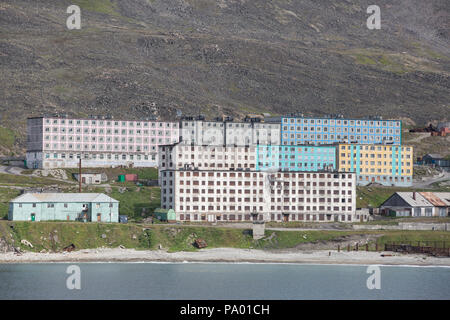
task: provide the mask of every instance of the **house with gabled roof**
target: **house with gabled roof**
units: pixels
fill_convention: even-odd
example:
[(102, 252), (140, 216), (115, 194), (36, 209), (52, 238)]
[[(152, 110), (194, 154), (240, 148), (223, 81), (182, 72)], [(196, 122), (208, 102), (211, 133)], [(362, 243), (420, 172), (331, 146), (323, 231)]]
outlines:
[(449, 215), (450, 205), (450, 193), (440, 192), (416, 192), (396, 192), (383, 203), (380, 207), (381, 214), (391, 216), (402, 217), (400, 216), (413, 217), (418, 217), (429, 216), (427, 217), (438, 216), (443, 217)]
[(118, 222), (119, 210), (119, 201), (108, 196), (102, 193), (26, 193), (10, 201), (8, 215), (8, 219), (14, 221), (56, 221), (60, 220), (92, 222)]

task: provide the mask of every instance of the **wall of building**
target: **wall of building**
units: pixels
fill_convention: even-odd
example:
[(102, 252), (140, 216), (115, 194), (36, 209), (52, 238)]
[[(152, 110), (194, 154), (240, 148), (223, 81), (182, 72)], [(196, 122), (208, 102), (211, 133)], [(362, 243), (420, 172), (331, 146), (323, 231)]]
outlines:
[(286, 146), (264, 145), (258, 145), (256, 152), (257, 156), (256, 167), (257, 170), (278, 170), (301, 171), (317, 171), (324, 170), (333, 171), (337, 169), (336, 162), (336, 146)]
[(358, 220), (355, 215), (356, 205), (356, 186), (355, 175), (350, 173), (314, 173), (294, 172), (272, 173), (268, 172), (202, 171), (163, 170), (161, 174), (161, 202), (162, 208), (175, 210), (177, 214), (177, 220), (212, 221), (250, 221), (251, 215), (256, 214), (257, 220), (272, 221), (345, 221), (349, 222)]
[[(32, 168), (36, 166), (49, 167), (57, 167), (61, 165), (68, 167), (74, 167), (70, 157), (75, 158), (77, 154), (92, 163), (88, 164), (94, 166), (125, 165), (126, 161), (135, 162), (135, 166), (156, 166), (157, 150), (158, 145), (178, 142), (180, 133), (178, 122), (143, 121), (129, 121), (106, 119), (80, 119), (45, 117), (43, 118), (28, 118), (27, 141), (28, 146), (27, 151), (28, 166)], [(154, 159), (153, 164), (143, 160), (129, 159), (138, 155)], [(119, 159), (114, 159), (115, 155), (119, 155)], [(37, 158), (35, 153), (42, 153)], [(39, 146), (41, 139), (43, 143)], [(42, 126), (37, 122), (41, 121)]]
[(154, 167), (158, 166), (158, 158), (157, 153), (149, 155), (144, 154), (110, 153), (79, 153), (51, 152), (39, 153), (27, 152), (27, 164), (28, 168), (42, 168), (46, 169), (55, 168), (77, 168), (79, 165), (79, 159), (82, 158), (82, 166), (86, 168), (99, 168), (123, 166), (130, 167)]
[(180, 144), (165, 146), (159, 146), (159, 170), (176, 169), (183, 169), (187, 166), (203, 170), (226, 170), (231, 169), (254, 170), (256, 161), (256, 147), (248, 147), (210, 146), (195, 146)]
[(192, 120), (181, 120), (181, 139), (182, 143), (187, 144), (217, 146), (221, 146), (225, 145), (230, 146), (250, 146), (258, 144), (280, 144), (280, 124), (274, 123), (246, 122), (228, 122), (214, 121)]
[(33, 213), (35, 216), (35, 221), (66, 220), (75, 221), (82, 212), (84, 208), (83, 205), (87, 205), (88, 209), (88, 220), (94, 222), (98, 221), (96, 216), (100, 213), (100, 222), (118, 222), (118, 218), (119, 204), (114, 202), (110, 203), (39, 203), (10, 203), (8, 215), (8, 220), (19, 221), (31, 221)]
[(389, 141), (397, 145), (401, 144), (401, 121), (397, 120), (380, 120), (358, 119), (328, 118), (282, 117), (281, 130), (281, 145), (300, 145), (309, 143), (320, 144), (329, 144), (337, 142), (379, 143)]
[(338, 144), (339, 151), (337, 153), (339, 171), (348, 172), (357, 172), (357, 185), (366, 185), (372, 183), (377, 183), (388, 186), (411, 186), (413, 178), (413, 147), (409, 146), (381, 145), (347, 144)]

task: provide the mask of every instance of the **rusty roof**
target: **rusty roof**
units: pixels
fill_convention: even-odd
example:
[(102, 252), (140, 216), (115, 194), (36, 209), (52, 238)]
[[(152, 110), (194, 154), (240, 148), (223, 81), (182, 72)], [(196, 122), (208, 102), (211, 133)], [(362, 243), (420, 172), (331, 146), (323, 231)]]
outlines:
[(432, 204), (435, 206), (446, 206), (448, 205), (437, 196), (431, 192), (420, 192), (420, 194)]

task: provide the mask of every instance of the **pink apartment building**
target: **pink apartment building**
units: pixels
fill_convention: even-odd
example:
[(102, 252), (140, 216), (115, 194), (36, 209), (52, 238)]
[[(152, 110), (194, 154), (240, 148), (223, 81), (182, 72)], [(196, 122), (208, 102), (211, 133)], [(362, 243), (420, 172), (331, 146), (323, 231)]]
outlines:
[(86, 119), (57, 117), (34, 117), (27, 120), (27, 148), (26, 159), (28, 168), (73, 168), (78, 166), (79, 159), (81, 158), (83, 167), (109, 167), (123, 165), (137, 167), (156, 167), (158, 163), (158, 146), (179, 142), (179, 122), (149, 121), (133, 121), (109, 119), (99, 117)]

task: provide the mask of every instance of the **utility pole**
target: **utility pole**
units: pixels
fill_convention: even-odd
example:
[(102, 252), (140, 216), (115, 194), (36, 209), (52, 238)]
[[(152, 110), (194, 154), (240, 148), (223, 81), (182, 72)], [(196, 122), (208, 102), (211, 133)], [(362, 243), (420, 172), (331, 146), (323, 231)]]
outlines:
[(82, 189), (82, 177), (81, 162), (82, 161), (80, 156), (79, 163), (79, 193), (81, 193)]

